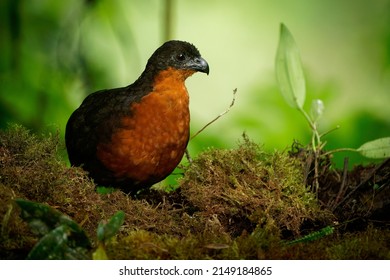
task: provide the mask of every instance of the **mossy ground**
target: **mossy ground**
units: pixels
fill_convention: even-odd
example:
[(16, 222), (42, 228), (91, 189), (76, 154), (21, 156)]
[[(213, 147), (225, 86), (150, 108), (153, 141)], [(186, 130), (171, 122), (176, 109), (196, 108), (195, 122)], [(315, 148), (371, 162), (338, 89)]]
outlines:
[[(269, 153), (245, 137), (236, 149), (226, 150), (210, 149), (202, 153), (188, 166), (183, 168), (184, 174), (175, 191), (151, 190), (134, 198), (120, 191), (104, 194), (97, 193), (95, 184), (82, 169), (67, 166), (59, 155), (59, 150), (63, 148), (57, 135), (39, 137), (18, 126), (13, 126), (0, 134), (0, 259), (24, 259), (38, 240), (28, 226), (19, 216), (20, 210), (14, 202), (15, 197), (47, 204), (67, 215), (82, 226), (94, 245), (96, 245), (96, 230), (100, 221), (107, 219), (119, 210), (125, 211), (125, 222), (118, 234), (106, 244), (107, 256), (112, 259), (390, 259), (390, 233), (388, 209), (390, 165), (388, 161), (380, 165), (357, 169), (348, 173), (348, 185), (344, 194), (339, 194), (340, 185), (346, 182), (341, 170), (332, 170), (326, 160), (320, 164), (322, 172), (319, 178), (320, 187), (318, 194), (309, 190), (314, 178), (309, 157), (300, 150)], [(327, 226), (335, 227), (333, 233), (315, 240), (308, 240), (289, 246), (287, 242), (317, 231)]]

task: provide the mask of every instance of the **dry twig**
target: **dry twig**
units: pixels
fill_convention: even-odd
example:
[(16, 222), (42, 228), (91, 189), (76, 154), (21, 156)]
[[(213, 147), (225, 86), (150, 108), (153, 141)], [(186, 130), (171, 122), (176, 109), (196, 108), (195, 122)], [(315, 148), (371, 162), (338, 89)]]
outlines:
[[(221, 113), (215, 118), (208, 123), (190, 138), (191, 141), (194, 138), (210, 125), (216, 121), (221, 117), (229, 112), (230, 110), (234, 105), (236, 96), (237, 88), (233, 90), (233, 97), (232, 101), (230, 105), (225, 111)], [(188, 151), (188, 149), (185, 150), (186, 159), (187, 157), (188, 162), (192, 163), (192, 159)]]
[(230, 105), (225, 111), (220, 114), (215, 118), (208, 123), (196, 133), (191, 137), (191, 141), (194, 138), (210, 125), (220, 118), (221, 117), (229, 112), (230, 110), (234, 105), (236, 96), (237, 88), (233, 90), (233, 97), (232, 101)]

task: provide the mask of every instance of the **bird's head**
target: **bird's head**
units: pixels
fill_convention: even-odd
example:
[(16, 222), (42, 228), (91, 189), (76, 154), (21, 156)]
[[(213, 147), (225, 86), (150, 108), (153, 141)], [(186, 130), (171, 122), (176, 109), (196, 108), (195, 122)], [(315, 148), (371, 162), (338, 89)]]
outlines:
[(181, 41), (173, 40), (165, 43), (155, 51), (148, 61), (146, 68), (153, 68), (158, 71), (165, 70), (171, 68), (183, 70), (187, 70), (195, 72), (201, 72), (209, 74), (209, 66), (206, 60), (202, 58), (199, 52), (195, 46), (187, 42)]

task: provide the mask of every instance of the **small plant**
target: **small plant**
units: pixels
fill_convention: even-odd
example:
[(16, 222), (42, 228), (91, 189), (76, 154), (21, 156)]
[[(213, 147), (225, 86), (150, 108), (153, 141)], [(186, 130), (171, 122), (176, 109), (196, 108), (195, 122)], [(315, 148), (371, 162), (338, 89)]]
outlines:
[(286, 245), (291, 245), (299, 243), (303, 243), (310, 242), (317, 240), (325, 236), (332, 234), (334, 231), (334, 227), (332, 226), (327, 226), (323, 228), (315, 232), (314, 232), (302, 237), (303, 238), (296, 239), (286, 243)]
[[(16, 199), (15, 201), (22, 211), (21, 216), (29, 225), (32, 230), (40, 239), (29, 253), (26, 259), (54, 259), (58, 260), (69, 259), (90, 259), (88, 252), (92, 247), (89, 239), (81, 226), (67, 216), (47, 205), (26, 200), (20, 199)], [(97, 232), (98, 245), (96, 250), (93, 254), (93, 259), (108, 259), (105, 252), (105, 243), (117, 233), (124, 220), (124, 211), (117, 211), (107, 223), (101, 222), (98, 227)]]
[(321, 134), (318, 130), (318, 122), (324, 111), (324, 105), (321, 99), (314, 99), (311, 106), (310, 115), (303, 108), (306, 96), (305, 79), (302, 65), (298, 48), (292, 35), (286, 26), (282, 23), (280, 29), (280, 38), (276, 56), (275, 65), (276, 76), (278, 85), (283, 96), (288, 105), (293, 108), (298, 110), (306, 119), (312, 131), (311, 146), (314, 156), (315, 184), (315, 189), (317, 192), (319, 187), (318, 180), (318, 170), (319, 158), (328, 154), (341, 151), (349, 151), (358, 152), (364, 156), (377, 159), (390, 157), (390, 137), (382, 138), (367, 142), (356, 149), (348, 148), (343, 148), (329, 151), (325, 153), (322, 151), (327, 143), (322, 141), (322, 137), (330, 132), (326, 132)]
[(112, 216), (108, 222), (100, 222), (98, 226), (97, 231), (98, 246), (96, 250), (93, 254), (93, 259), (96, 260), (107, 260), (108, 258), (105, 251), (105, 246), (107, 241), (116, 235), (120, 228), (123, 224), (124, 220), (124, 216), (125, 216), (123, 211), (118, 211)]
[(27, 222), (34, 233), (41, 238), (36, 244), (27, 256), (27, 259), (88, 259), (88, 249), (92, 246), (87, 236), (81, 227), (75, 222), (67, 216), (45, 204), (37, 203), (21, 199), (14, 200), (21, 209), (21, 218)]

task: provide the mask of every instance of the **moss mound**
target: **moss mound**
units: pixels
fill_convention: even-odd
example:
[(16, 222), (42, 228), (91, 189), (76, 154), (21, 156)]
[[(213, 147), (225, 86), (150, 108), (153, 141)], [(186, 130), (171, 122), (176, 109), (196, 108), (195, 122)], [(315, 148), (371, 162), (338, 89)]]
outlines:
[[(390, 230), (386, 228), (365, 227), (358, 232), (343, 232), (341, 228), (334, 234), (304, 243), (300, 242), (294, 245), (288, 245), (287, 241), (299, 238), (334, 223), (337, 219), (327, 208), (322, 207), (314, 194), (308, 190), (302, 170), (301, 160), (297, 157), (291, 157), (288, 152), (268, 153), (245, 137), (236, 149), (228, 150), (209, 149), (197, 157), (192, 164), (184, 168), (184, 174), (176, 190), (169, 192), (153, 190), (143, 193), (136, 200), (120, 191), (104, 194), (97, 193), (95, 184), (82, 169), (67, 166), (59, 156), (60, 142), (57, 134), (40, 138), (19, 126), (12, 126), (6, 131), (0, 132), (0, 259), (23, 259), (37, 242), (37, 238), (20, 216), (20, 210), (14, 202), (16, 197), (46, 204), (67, 215), (82, 226), (96, 248), (96, 230), (100, 221), (106, 220), (120, 209), (125, 213), (125, 221), (118, 234), (105, 245), (108, 257), (113, 259), (308, 259), (351, 258), (390, 258), (381, 248), (389, 251)], [(361, 243), (363, 248), (356, 245)]]
[(181, 191), (184, 197), (188, 200), (204, 215), (211, 217), (216, 216), (228, 227), (231, 222), (232, 233), (239, 235), (242, 231), (240, 223), (251, 226), (245, 229), (251, 231), (259, 224), (278, 235), (281, 230), (287, 230), (298, 236), (303, 222), (307, 221), (324, 220), (326, 212), (320, 210), (316, 202), (314, 194), (308, 192), (305, 186), (299, 162), (295, 159), (282, 152), (276, 152), (272, 154), (267, 154), (257, 145), (245, 138), (237, 149), (231, 150), (210, 150), (201, 154), (186, 171), (181, 183)]

